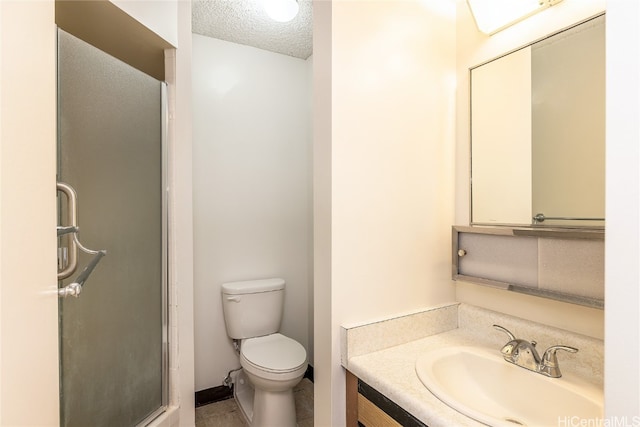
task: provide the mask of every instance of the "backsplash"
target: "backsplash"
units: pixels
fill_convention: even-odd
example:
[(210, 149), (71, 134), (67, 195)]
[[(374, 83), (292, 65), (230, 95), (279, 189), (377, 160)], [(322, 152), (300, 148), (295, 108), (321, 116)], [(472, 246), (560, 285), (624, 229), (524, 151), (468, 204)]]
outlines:
[(458, 303), (433, 307), (423, 311), (391, 318), (383, 319), (364, 324), (360, 324), (341, 327), (341, 361), (344, 366), (350, 358), (377, 351), (454, 329), (458, 328)]
[(451, 337), (457, 343), (463, 342), (495, 349), (497, 355), (508, 339), (504, 333), (495, 329), (492, 325), (497, 324), (507, 329), (518, 338), (536, 342), (538, 350), (541, 354), (551, 345), (564, 345), (578, 348), (578, 353), (559, 352), (558, 357), (563, 373), (571, 373), (602, 388), (604, 379), (604, 341), (598, 339), (498, 312), (463, 303), (453, 303), (428, 308), (423, 311), (364, 324), (341, 327), (341, 363), (345, 368), (349, 369), (351, 359), (392, 348), (419, 342), (426, 338), (438, 340), (442, 337)]

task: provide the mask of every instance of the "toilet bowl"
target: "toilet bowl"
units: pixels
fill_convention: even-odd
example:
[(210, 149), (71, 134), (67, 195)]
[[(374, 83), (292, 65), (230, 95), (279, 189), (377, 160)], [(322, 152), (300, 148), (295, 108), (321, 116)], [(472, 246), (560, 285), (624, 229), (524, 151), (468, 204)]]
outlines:
[(240, 364), (248, 380), (254, 389), (253, 404), (251, 409), (243, 408), (241, 404), (246, 402), (238, 402), (247, 421), (253, 427), (277, 427), (296, 426), (295, 407), (293, 388), (303, 379), (307, 366), (307, 357), (303, 346), (294, 340), (283, 335), (277, 333), (271, 335), (243, 340), (240, 349)]
[(259, 385), (272, 391), (281, 391), (284, 387), (292, 388), (302, 379), (307, 367), (307, 360), (305, 348), (296, 341), (279, 333), (242, 340), (240, 352), (240, 363), (249, 378), (255, 378), (254, 385)]
[(303, 379), (308, 364), (306, 350), (300, 343), (278, 332), (282, 315), (284, 288), (284, 279), (266, 279), (241, 282), (226, 283), (222, 285), (224, 317), (228, 335), (238, 343), (240, 364), (243, 370), (234, 379), (234, 396), (247, 423), (253, 427), (296, 427), (296, 415), (293, 388)]

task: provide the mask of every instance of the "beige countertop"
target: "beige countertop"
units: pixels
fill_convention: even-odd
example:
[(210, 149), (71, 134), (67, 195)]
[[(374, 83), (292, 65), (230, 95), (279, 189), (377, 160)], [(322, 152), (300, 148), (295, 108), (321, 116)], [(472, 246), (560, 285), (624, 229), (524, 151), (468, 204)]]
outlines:
[(500, 353), (500, 348), (507, 342), (506, 336), (493, 328), (492, 324), (500, 324), (520, 338), (537, 341), (540, 349), (557, 344), (571, 345), (581, 350), (575, 354), (563, 354), (560, 366), (565, 374), (578, 376), (602, 388), (603, 352), (603, 341), (472, 306), (457, 303), (437, 307), (413, 314), (355, 326), (344, 326), (342, 333), (342, 365), (363, 381), (390, 399), (418, 419), (431, 427), (466, 426), (480, 426), (484, 425), (454, 410), (439, 400), (422, 384), (415, 371), (415, 362), (422, 355), (431, 350), (449, 346), (478, 346)]

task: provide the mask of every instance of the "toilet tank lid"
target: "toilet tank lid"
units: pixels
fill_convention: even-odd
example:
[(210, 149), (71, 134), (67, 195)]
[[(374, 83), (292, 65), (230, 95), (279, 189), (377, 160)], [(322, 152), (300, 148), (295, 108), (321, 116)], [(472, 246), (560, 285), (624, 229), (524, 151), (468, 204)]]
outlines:
[(232, 282), (222, 284), (222, 293), (227, 294), (245, 294), (256, 293), (280, 290), (284, 289), (285, 281), (280, 278), (274, 278), (270, 279), (266, 279)]

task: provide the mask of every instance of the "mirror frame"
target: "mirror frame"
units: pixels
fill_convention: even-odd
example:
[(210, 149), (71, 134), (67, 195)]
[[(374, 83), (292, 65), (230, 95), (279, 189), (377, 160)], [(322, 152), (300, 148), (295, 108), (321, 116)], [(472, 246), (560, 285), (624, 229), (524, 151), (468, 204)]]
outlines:
[(594, 231), (604, 233), (606, 225), (606, 216), (604, 219), (604, 225), (556, 224), (549, 225), (541, 223), (537, 224), (492, 223), (478, 222), (473, 222), (473, 165), (472, 148), (473, 138), (472, 125), (473, 115), (471, 109), (472, 89), (471, 76), (474, 69), (487, 64), (530, 46), (590, 21), (606, 15), (606, 11), (602, 11), (594, 15), (576, 22), (518, 47), (505, 52), (497, 56), (468, 68), (469, 90), (468, 98), (469, 118), (469, 142), (468, 146), (469, 164), (469, 190), (468, 194), (469, 200), (469, 225), (472, 227), (501, 227), (507, 229), (511, 228), (520, 230), (519, 233), (526, 229), (533, 230), (547, 230), (552, 234), (559, 233), (564, 234), (562, 230), (572, 230), (578, 232), (584, 231), (588, 233)]

